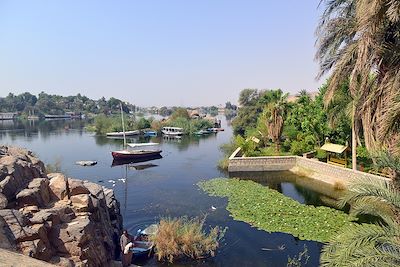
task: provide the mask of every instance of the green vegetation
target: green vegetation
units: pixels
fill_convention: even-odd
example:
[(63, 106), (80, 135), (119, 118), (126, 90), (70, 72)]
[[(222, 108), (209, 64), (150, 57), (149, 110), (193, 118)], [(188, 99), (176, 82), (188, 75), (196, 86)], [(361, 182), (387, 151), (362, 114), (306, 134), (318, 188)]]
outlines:
[(164, 126), (168, 126), (177, 127), (183, 128), (183, 132), (186, 134), (193, 134), (198, 131), (202, 129), (205, 129), (210, 128), (214, 126), (212, 122), (206, 119), (191, 119), (186, 109), (182, 108), (177, 108), (167, 121), (164, 124)]
[[(104, 135), (109, 132), (118, 132), (122, 131), (122, 125), (121, 116), (115, 115), (113, 116), (99, 115), (95, 117), (94, 122), (90, 125), (85, 128), (89, 131), (92, 131), (99, 135)], [(146, 129), (151, 127), (153, 119), (140, 118), (139, 120), (134, 120), (134, 118), (127, 117), (125, 120), (125, 129), (126, 131)]]
[[(347, 118), (351, 126), (352, 161), (353, 169), (357, 169), (357, 160), (361, 159), (362, 163), (372, 161), (381, 173), (389, 174), (393, 182), (366, 179), (354, 181), (346, 197), (342, 201), (342, 205), (349, 202), (352, 214), (366, 214), (375, 216), (380, 219), (378, 223), (370, 225), (352, 225), (336, 236), (324, 247), (321, 262), (323, 266), (400, 266), (400, 201), (399, 186), (400, 162), (399, 137), (400, 99), (399, 95), (400, 79), (400, 33), (400, 10), (399, 1), (357, 0), (322, 0), (325, 9), (317, 31), (317, 43), (318, 49), (316, 57), (320, 65), (320, 77), (326, 73), (331, 74), (324, 98), (325, 105), (332, 107), (338, 117)], [(343, 91), (343, 84), (347, 85)]]
[(167, 261), (171, 263), (177, 260), (185, 257), (193, 259), (198, 259), (215, 255), (215, 251), (219, 247), (219, 243), (225, 233), (226, 229), (222, 229), (217, 226), (209, 230), (209, 232), (204, 231), (205, 217), (201, 218), (196, 218), (190, 219), (186, 217), (179, 218), (170, 218), (162, 219), (159, 224), (157, 233), (153, 236), (149, 237), (156, 247), (156, 254), (159, 261)]
[(46, 114), (59, 115), (65, 114), (67, 112), (74, 112), (78, 114), (108, 114), (120, 112), (120, 104), (121, 102), (125, 113), (135, 109), (135, 106), (125, 103), (118, 99), (111, 97), (108, 101), (104, 97), (98, 100), (93, 100), (79, 94), (75, 96), (70, 96), (50, 95), (43, 92), (36, 96), (27, 92), (17, 95), (11, 93), (5, 97), (0, 97), (0, 112), (20, 112), (26, 116), (32, 114), (39, 116), (42, 116)]
[(334, 236), (354, 224), (355, 217), (350, 216), (341, 211), (326, 207), (316, 207), (301, 204), (294, 200), (281, 194), (276, 191), (249, 180), (230, 179), (224, 178), (217, 178), (211, 180), (198, 183), (199, 187), (212, 196), (227, 197), (228, 201), (227, 209), (232, 215), (234, 219), (246, 222), (260, 229), (270, 232), (281, 232), (291, 234), (303, 240), (312, 240), (321, 242), (325, 242), (329, 240)]
[(329, 243), (323, 249), (321, 260), (322, 266), (398, 266), (400, 263), (400, 255), (399, 251), (400, 243), (400, 226), (399, 222), (400, 204), (400, 193), (394, 184), (386, 180), (366, 179), (359, 179), (354, 181), (350, 184), (348, 192), (341, 201), (342, 206), (347, 203), (351, 204), (351, 214), (355, 215), (364, 214), (374, 215), (380, 219), (376, 224), (364, 224), (360, 225), (356, 224), (350, 225), (342, 230), (338, 235), (332, 237)]
[(325, 96), (325, 101), (328, 105), (337, 95), (341, 84), (348, 82), (347, 98), (349, 99), (348, 112), (352, 126), (353, 164), (354, 169), (356, 162), (356, 149), (358, 138), (362, 137), (366, 148), (372, 153), (378, 151), (385, 147), (395, 148), (398, 144), (399, 121), (400, 114), (398, 89), (400, 85), (399, 73), (400, 65), (399, 55), (400, 47), (399, 22), (400, 18), (399, 5), (398, 1), (385, 0), (381, 1), (353, 0), (333, 1), (323, 0), (325, 10), (317, 30), (317, 44), (318, 50), (316, 56), (320, 66), (320, 77), (326, 73), (331, 73), (330, 81)]

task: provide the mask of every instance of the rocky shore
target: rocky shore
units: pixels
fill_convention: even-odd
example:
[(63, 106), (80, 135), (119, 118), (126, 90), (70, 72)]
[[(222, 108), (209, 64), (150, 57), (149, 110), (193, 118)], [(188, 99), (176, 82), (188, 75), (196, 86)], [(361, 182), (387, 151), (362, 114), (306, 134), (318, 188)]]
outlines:
[(112, 190), (91, 182), (67, 177), (60, 173), (53, 173), (47, 174), (44, 164), (31, 152), (20, 148), (8, 146), (0, 146), (0, 248), (18, 252), (41, 260), (61, 266), (109, 266), (114, 259), (118, 250), (118, 241), (122, 228), (122, 218), (120, 214), (119, 205)]

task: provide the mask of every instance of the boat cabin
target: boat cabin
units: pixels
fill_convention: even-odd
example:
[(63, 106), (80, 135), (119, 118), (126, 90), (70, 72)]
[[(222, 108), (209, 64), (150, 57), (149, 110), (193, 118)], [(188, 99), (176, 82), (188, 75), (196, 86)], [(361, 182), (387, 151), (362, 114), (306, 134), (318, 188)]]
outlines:
[(182, 135), (183, 133), (183, 128), (175, 127), (163, 127), (162, 132), (163, 134), (168, 135)]

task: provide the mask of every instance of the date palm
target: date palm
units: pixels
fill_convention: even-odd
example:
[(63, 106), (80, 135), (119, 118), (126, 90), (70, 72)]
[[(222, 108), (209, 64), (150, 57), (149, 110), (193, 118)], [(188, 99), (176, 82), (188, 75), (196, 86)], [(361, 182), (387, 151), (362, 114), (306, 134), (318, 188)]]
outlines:
[(287, 100), (288, 94), (282, 94), (282, 91), (278, 90), (275, 97), (275, 100), (268, 103), (264, 111), (264, 115), (266, 120), (266, 124), (268, 131), (269, 138), (271, 138), (273, 142), (276, 146), (276, 151), (279, 152), (279, 146), (283, 128), (284, 122), (284, 117), (286, 112)]
[(330, 81), (325, 98), (326, 105), (330, 102), (342, 84), (349, 80), (349, 96), (353, 99), (351, 113), (353, 133), (352, 141), (353, 151), (353, 168), (355, 167), (356, 157), (356, 139), (361, 131), (367, 148), (371, 151), (378, 151), (382, 145), (389, 146), (398, 140), (398, 129), (393, 126), (400, 115), (400, 108), (398, 104), (400, 83), (400, 0), (322, 0), (321, 4), (325, 4), (325, 10), (317, 30), (317, 52), (316, 57), (320, 65), (319, 77), (331, 71)]
[(367, 214), (378, 217), (380, 221), (374, 224), (355, 224), (349, 227), (335, 237), (323, 248), (321, 256), (321, 266), (329, 267), (338, 266), (400, 266), (400, 194), (395, 185), (391, 182), (387, 180), (380, 180), (370, 179), (355, 180), (350, 184), (348, 193), (340, 202), (341, 206), (347, 203), (351, 203), (351, 211), (352, 215)]

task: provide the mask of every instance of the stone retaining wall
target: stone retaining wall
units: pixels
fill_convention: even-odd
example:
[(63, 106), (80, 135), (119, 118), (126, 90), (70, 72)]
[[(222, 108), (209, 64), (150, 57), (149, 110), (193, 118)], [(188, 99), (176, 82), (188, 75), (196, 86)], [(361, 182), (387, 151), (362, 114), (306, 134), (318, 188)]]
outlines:
[(294, 156), (280, 156), (258, 157), (236, 157), (240, 154), (240, 150), (236, 150), (229, 159), (228, 172), (246, 172), (269, 171), (286, 171), (295, 169), (305, 170), (305, 175), (313, 178), (320, 177), (331, 177), (337, 180), (347, 181), (352, 178), (356, 177), (363, 178), (363, 177), (368, 178), (389, 179), (380, 176), (337, 166), (326, 163), (313, 159), (309, 159), (304, 157)]
[(341, 179), (348, 180), (354, 178), (369, 178), (388, 179), (388, 178), (359, 171), (354, 170), (338, 166), (315, 160), (297, 156), (292, 156), (296, 158), (296, 166), (300, 168), (306, 169), (316, 173)]
[(285, 171), (289, 170), (294, 167), (295, 167), (296, 163), (296, 157), (290, 156), (278, 156), (276, 157), (248, 157), (234, 158), (229, 160), (228, 171), (231, 172), (241, 172), (262, 171)]

